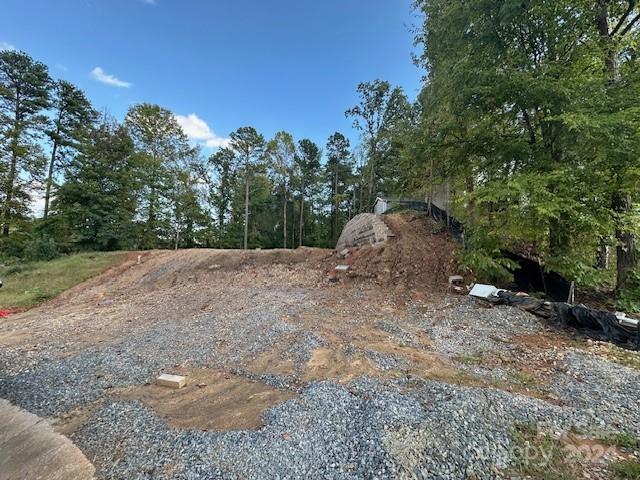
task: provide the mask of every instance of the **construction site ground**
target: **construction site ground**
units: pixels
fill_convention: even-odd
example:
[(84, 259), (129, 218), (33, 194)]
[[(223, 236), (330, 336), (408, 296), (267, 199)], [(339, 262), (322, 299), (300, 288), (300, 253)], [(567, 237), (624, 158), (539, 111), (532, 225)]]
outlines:
[[(449, 479), (536, 478), (537, 472), (553, 469), (581, 478), (614, 478), (614, 465), (638, 461), (640, 365), (639, 354), (585, 339), (575, 332), (557, 329), (516, 308), (489, 305), (448, 291), (447, 277), (455, 272), (455, 243), (434, 227), (416, 218), (398, 215), (387, 220), (396, 235), (385, 245), (352, 250), (343, 260), (330, 250), (305, 248), (261, 251), (205, 250), (155, 251), (129, 254), (126, 261), (37, 308), (0, 320), (0, 397), (50, 422), (57, 432), (70, 438), (104, 479), (289, 478), (427, 478)], [(176, 390), (154, 385), (161, 372), (186, 376), (186, 387)], [(347, 272), (335, 272), (338, 264), (349, 264)], [(561, 460), (545, 451), (564, 451)]]

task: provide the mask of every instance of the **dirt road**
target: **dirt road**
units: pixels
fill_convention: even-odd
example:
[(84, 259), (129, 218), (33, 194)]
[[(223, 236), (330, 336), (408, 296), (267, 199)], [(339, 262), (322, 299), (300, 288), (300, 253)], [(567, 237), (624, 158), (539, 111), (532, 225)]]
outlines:
[[(393, 288), (369, 278), (331, 278), (330, 271), (339, 261), (331, 251), (305, 248), (291, 251), (232, 251), (198, 250), (149, 252), (138, 265), (136, 257), (42, 306), (0, 322), (0, 396), (54, 422), (58, 431), (70, 437), (96, 467), (98, 478), (496, 478), (518, 475), (513, 425), (533, 424), (563, 440), (563, 432), (580, 431), (589, 439), (613, 432), (640, 433), (637, 403), (640, 392), (639, 371), (624, 366), (609, 347), (589, 343), (549, 329), (532, 316), (508, 307), (487, 308), (469, 298)], [(606, 457), (578, 462), (570, 468), (595, 478), (607, 478), (607, 462), (633, 457), (634, 452), (615, 447)], [(187, 375), (187, 387), (172, 391), (152, 384), (162, 372)], [(372, 259), (373, 252), (354, 254), (354, 272), (359, 258)], [(623, 356), (624, 363), (638, 358)]]

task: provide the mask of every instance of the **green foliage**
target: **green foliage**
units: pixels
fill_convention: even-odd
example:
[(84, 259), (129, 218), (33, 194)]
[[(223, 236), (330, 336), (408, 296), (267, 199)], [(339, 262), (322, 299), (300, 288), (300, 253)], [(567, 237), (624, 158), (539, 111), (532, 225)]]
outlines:
[(81, 154), (74, 159), (66, 170), (66, 182), (59, 188), (54, 206), (55, 217), (50, 218), (48, 225), (43, 227), (49, 233), (55, 233), (58, 240), (72, 250), (113, 250), (137, 247), (135, 222), (140, 188), (140, 178), (145, 164), (142, 158), (135, 154), (133, 143), (125, 128), (109, 121), (92, 131), (81, 147)]
[(47, 261), (52, 260), (60, 255), (58, 246), (55, 240), (48, 236), (37, 236), (30, 241), (25, 247), (24, 254), (24, 258), (28, 261)]
[(367, 212), (371, 210), (378, 194), (394, 192), (399, 174), (396, 162), (403, 144), (403, 135), (411, 125), (413, 111), (402, 89), (398, 87), (392, 87), (389, 82), (378, 79), (371, 82), (361, 82), (357, 88), (359, 99), (358, 104), (346, 111), (345, 115), (354, 119), (353, 126), (362, 133), (365, 159), (360, 169), (359, 190), (359, 212)]
[(0, 51), (0, 194), (1, 234), (6, 237), (17, 223), (26, 218), (31, 197), (31, 188), (41, 179), (44, 160), (40, 139), (47, 123), (45, 110), (49, 105), (49, 89), (51, 80), (46, 66), (34, 60), (24, 52), (12, 51)]
[(474, 234), (479, 231), (493, 240), (469, 248), (466, 263), (498, 276), (502, 267), (494, 262), (496, 248), (525, 251), (541, 259), (542, 263), (584, 286), (597, 286), (611, 282), (611, 272), (597, 270), (596, 254), (607, 246), (617, 248), (617, 283), (637, 263), (634, 242), (638, 227), (640, 146), (640, 110), (636, 106), (640, 88), (636, 47), (640, 33), (633, 23), (638, 21), (638, 7), (621, 0), (606, 2), (608, 8), (596, 9), (594, 2), (567, 0), (536, 0), (529, 2), (418, 0), (415, 5), (424, 15), (424, 22), (415, 40), (425, 48), (417, 60), (429, 73), (420, 97), (421, 117), (413, 132), (399, 136), (407, 140), (399, 157), (405, 173), (399, 183), (428, 192), (432, 185), (451, 185), (449, 193), (456, 201), (455, 213)]
[(7, 236), (0, 236), (0, 260), (4, 260), (20, 258), (24, 256), (25, 248), (32, 236), (22, 228), (13, 231), (11, 235)]
[(51, 152), (47, 172), (45, 191), (45, 201), (43, 217), (48, 217), (50, 198), (54, 185), (55, 177), (59, 168), (67, 164), (71, 157), (80, 147), (84, 138), (94, 125), (98, 114), (93, 108), (83, 92), (69, 82), (62, 80), (53, 85), (52, 99), (53, 117), (52, 125), (46, 131), (51, 143)]
[(499, 242), (495, 237), (488, 235), (484, 230), (475, 230), (467, 233), (466, 247), (458, 250), (458, 262), (461, 269), (466, 272), (475, 276), (477, 280), (495, 284), (507, 284), (513, 280), (513, 276), (511, 272), (517, 267), (516, 263), (504, 257), (500, 248)]
[(632, 433), (626, 432), (620, 432), (613, 434), (609, 435), (599, 438), (599, 440), (608, 445), (612, 445), (624, 448), (631, 449), (636, 449), (640, 447), (640, 438)]
[(616, 308), (621, 311), (632, 313), (640, 313), (640, 270), (636, 270), (629, 273), (624, 288), (620, 291), (616, 300)]

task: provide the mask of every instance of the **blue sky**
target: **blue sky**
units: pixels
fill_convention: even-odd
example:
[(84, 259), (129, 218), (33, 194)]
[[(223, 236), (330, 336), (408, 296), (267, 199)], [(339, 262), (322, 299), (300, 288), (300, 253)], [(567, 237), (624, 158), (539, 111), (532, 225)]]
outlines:
[(0, 44), (21, 49), (49, 66), (52, 76), (69, 80), (85, 90), (95, 106), (121, 119), (130, 105), (139, 102), (158, 103), (178, 115), (186, 130), (197, 142), (218, 146), (230, 132), (241, 126), (253, 125), (268, 138), (280, 129), (290, 131), (297, 139), (308, 137), (324, 146), (329, 135), (338, 129), (354, 140), (358, 138), (343, 112), (357, 101), (355, 91), (358, 82), (381, 78), (403, 87), (412, 100), (418, 92), (422, 72), (412, 64), (410, 55), (413, 49), (410, 29), (417, 21), (409, 0), (13, 0), (3, 0), (0, 22)]

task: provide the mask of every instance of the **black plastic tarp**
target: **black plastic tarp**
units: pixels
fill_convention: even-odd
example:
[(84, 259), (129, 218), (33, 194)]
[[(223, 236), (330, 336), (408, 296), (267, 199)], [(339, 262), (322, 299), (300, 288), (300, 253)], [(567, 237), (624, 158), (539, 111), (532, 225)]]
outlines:
[(516, 294), (508, 291), (501, 291), (494, 302), (518, 307), (536, 315), (557, 323), (564, 327), (571, 327), (579, 329), (591, 337), (612, 342), (622, 347), (636, 350), (640, 350), (640, 329), (621, 325), (615, 314), (606, 311), (591, 309), (583, 305), (573, 305), (562, 302), (550, 302)]

